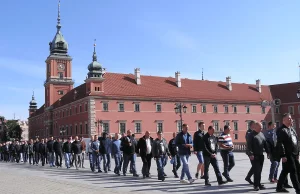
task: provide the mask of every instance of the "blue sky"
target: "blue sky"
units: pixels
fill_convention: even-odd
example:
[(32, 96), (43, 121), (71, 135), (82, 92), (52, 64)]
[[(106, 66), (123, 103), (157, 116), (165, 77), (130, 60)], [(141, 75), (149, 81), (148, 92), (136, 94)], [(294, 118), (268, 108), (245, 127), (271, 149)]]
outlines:
[[(261, 79), (262, 84), (272, 84), (299, 81), (299, 75), (298, 62), (300, 62), (300, 1), (294, 0), (286, 1), (262, 0), (190, 0), (186, 1), (178, 0), (100, 0), (61, 0), (61, 16), (62, 32), (69, 45), (69, 53), (73, 58), (73, 76), (76, 86), (82, 83), (86, 76), (87, 66), (92, 61), (93, 39), (97, 38), (97, 49), (98, 59), (109, 72), (133, 73), (134, 68), (140, 67), (143, 75), (174, 76), (175, 71), (180, 71), (182, 77), (201, 79), (201, 68), (204, 68), (204, 78), (208, 80), (225, 81), (225, 76), (231, 76), (233, 82), (250, 83), (254, 84), (256, 79)], [(28, 108), (33, 89), (39, 106), (44, 103), (44, 89), (43, 84), (46, 75), (45, 66), (45, 60), (49, 54), (49, 43), (54, 37), (56, 30), (57, 0), (32, 0), (26, 1), (14, 0), (0, 2), (2, 9), (0, 13), (1, 23), (0, 38), (0, 79), (1, 83), (0, 108), (0, 114), (9, 119), (15, 115), (19, 119), (26, 119), (28, 115)]]

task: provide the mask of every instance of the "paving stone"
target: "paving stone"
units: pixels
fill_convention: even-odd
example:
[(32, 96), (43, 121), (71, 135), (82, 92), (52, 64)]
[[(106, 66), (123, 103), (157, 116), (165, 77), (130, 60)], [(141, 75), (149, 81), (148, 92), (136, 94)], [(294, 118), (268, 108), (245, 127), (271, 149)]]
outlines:
[[(266, 157), (262, 177), (262, 182), (268, 189), (258, 192), (254, 192), (253, 187), (248, 184), (244, 179), (250, 167), (250, 161), (244, 153), (235, 153), (236, 166), (232, 169), (231, 176), (234, 182), (219, 186), (216, 181), (216, 177), (212, 167), (210, 169), (210, 177), (211, 187), (204, 186), (204, 180), (198, 179), (192, 184), (180, 184), (179, 179), (173, 178), (172, 167), (169, 161), (165, 169), (165, 171), (168, 176), (164, 182), (157, 180), (156, 162), (153, 159), (151, 170), (152, 179), (147, 179), (137, 178), (128, 173), (126, 177), (122, 176), (116, 176), (113, 172), (105, 173), (92, 173), (88, 167), (88, 160), (85, 164), (86, 169), (78, 169), (80, 170), (61, 168), (51, 168), (48, 166), (31, 166), (27, 164), (4, 163), (0, 163), (0, 170), (1, 176), (0, 183), (1, 193), (6, 194), (14, 194), (18, 193), (27, 194), (32, 194), (37, 193), (41, 194), (70, 193), (74, 192), (78, 193), (85, 192), (88, 194), (101, 193), (118, 193), (122, 194), (137, 193), (176, 193), (186, 194), (203, 193), (220, 193), (225, 194), (246, 193), (275, 193), (276, 184), (272, 184), (268, 182), (268, 176), (270, 165), (269, 161)], [(197, 159), (194, 154), (190, 160), (190, 171), (194, 177), (197, 165)], [(137, 165), (138, 173), (140, 173), (142, 166), (141, 158), (137, 158)], [(223, 172), (223, 164), (219, 155), (218, 157), (220, 170)], [(289, 189), (290, 193), (295, 193), (293, 189)], [(114, 161), (111, 166), (114, 167)], [(181, 169), (178, 171), (180, 175)]]

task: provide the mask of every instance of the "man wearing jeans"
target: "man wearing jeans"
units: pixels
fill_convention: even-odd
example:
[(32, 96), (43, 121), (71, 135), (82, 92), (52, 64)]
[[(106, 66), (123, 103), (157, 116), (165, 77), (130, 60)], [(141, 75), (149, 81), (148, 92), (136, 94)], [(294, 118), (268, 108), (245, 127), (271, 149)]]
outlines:
[[(192, 179), (189, 169), (188, 161), (191, 154), (190, 148), (191, 149), (193, 144), (192, 137), (188, 132), (188, 126), (187, 124), (183, 124), (182, 127), (182, 132), (178, 133), (178, 134), (176, 137), (175, 143), (178, 147), (178, 153), (182, 162), (182, 170), (180, 178), (180, 182), (183, 183), (190, 183), (190, 184), (194, 182), (194, 179)], [(188, 180), (186, 180), (184, 179), (185, 175), (187, 176)]]
[(227, 125), (225, 125), (224, 128), (224, 132), (220, 135), (218, 139), (219, 145), (221, 151), (221, 155), (223, 160), (224, 166), (224, 171), (222, 174), (227, 180), (229, 182), (233, 182), (233, 181), (230, 177), (229, 173), (231, 169), (235, 166), (234, 156), (232, 150), (233, 150), (233, 146), (232, 139), (230, 135), (231, 128)]
[(203, 138), (205, 134), (204, 130), (205, 126), (204, 122), (200, 122), (198, 125), (199, 129), (194, 133), (194, 137), (193, 141), (194, 145), (194, 153), (197, 157), (199, 162), (197, 166), (197, 171), (195, 175), (195, 178), (198, 179), (199, 177), (199, 172), (201, 169), (201, 179), (203, 179), (204, 171), (204, 166), (203, 151), (204, 147)]
[(70, 168), (70, 164), (72, 151), (72, 147), (71, 138), (68, 138), (68, 141), (63, 144), (63, 149), (65, 160), (65, 164), (68, 170)]
[(50, 137), (49, 141), (47, 143), (47, 148), (48, 152), (49, 160), (50, 167), (55, 167), (54, 160), (54, 151), (53, 146), (54, 142), (53, 137)]

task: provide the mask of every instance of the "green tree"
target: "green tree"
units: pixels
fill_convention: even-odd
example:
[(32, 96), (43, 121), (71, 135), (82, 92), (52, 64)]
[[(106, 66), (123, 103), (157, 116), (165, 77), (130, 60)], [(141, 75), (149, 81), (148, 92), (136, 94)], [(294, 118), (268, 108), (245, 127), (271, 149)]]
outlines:
[(16, 139), (21, 140), (22, 136), (22, 130), (17, 120), (8, 120), (6, 124), (7, 128), (7, 139), (12, 139), (12, 138)]

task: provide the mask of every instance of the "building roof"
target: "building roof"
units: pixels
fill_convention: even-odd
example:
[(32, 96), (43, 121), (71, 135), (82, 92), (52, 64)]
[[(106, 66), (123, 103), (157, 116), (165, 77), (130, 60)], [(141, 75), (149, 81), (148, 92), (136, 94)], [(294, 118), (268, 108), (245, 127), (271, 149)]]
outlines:
[(295, 82), (291, 83), (287, 83), (275, 85), (270, 85), (271, 93), (274, 99), (278, 98), (279, 99), (280, 99), (282, 103), (300, 102), (298, 98), (297, 97), (297, 91), (300, 87), (300, 82)]
[[(163, 100), (168, 101), (180, 101), (203, 102), (216, 102), (236, 104), (237, 103), (260, 103), (264, 100), (271, 100), (272, 98), (269, 86), (261, 86), (261, 93), (258, 92), (255, 84), (248, 84), (232, 83), (232, 91), (229, 91), (226, 86), (226, 82), (186, 79), (181, 79), (181, 88), (177, 87), (175, 78), (169, 77), (145, 76), (141, 75), (141, 85), (137, 85), (135, 79), (135, 75), (131, 74), (109, 73), (104, 74), (104, 92), (97, 95), (104, 97), (105, 98), (130, 98), (142, 100), (143, 99)], [(90, 94), (86, 94), (86, 84), (84, 83), (73, 89), (52, 105), (54, 109), (65, 105), (83, 98), (89, 95), (94, 95), (94, 93)], [(44, 112), (44, 105), (35, 112), (32, 116), (38, 115)]]

